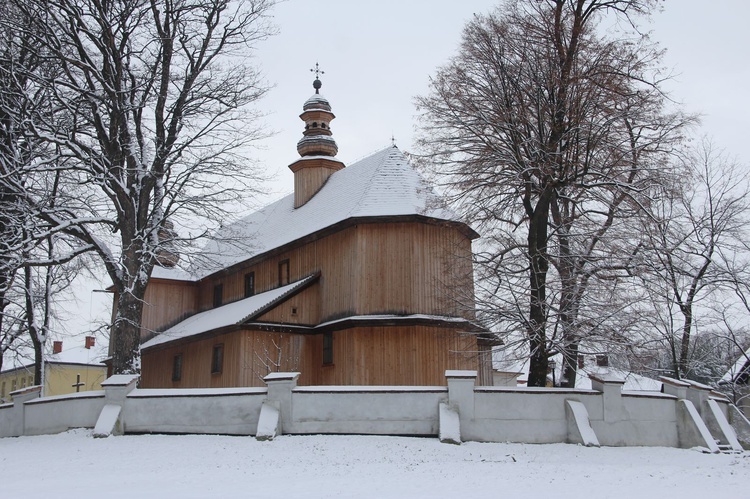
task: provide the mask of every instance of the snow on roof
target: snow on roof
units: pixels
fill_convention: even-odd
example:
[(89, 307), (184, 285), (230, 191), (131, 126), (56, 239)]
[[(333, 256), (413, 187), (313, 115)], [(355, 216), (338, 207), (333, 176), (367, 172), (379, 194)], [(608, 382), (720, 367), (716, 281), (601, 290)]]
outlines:
[(296, 282), (225, 305), (196, 314), (186, 319), (144, 343), (140, 348), (144, 349), (179, 339), (185, 338), (223, 327), (240, 324), (256, 313), (315, 279), (318, 275), (313, 275)]
[(85, 348), (84, 346), (78, 346), (70, 348), (64, 348), (60, 353), (48, 355), (45, 361), (50, 362), (76, 364), (99, 365), (104, 365), (103, 361), (107, 355), (107, 345), (103, 340), (100, 344), (90, 349)]
[(718, 383), (733, 383), (738, 376), (742, 373), (746, 365), (750, 365), (750, 348), (746, 351), (742, 353), (739, 357), (735, 363), (722, 377)]
[[(591, 381), (589, 375), (601, 377), (612, 377), (625, 380), (623, 390), (638, 391), (661, 391), (661, 382), (629, 371), (616, 368), (592, 365), (587, 365), (577, 370), (575, 389), (592, 389)], [(529, 373), (530, 362), (529, 358), (518, 359), (510, 355), (506, 356), (505, 352), (501, 349), (495, 349), (493, 353), (493, 371), (519, 373), (519, 381), (525, 383)], [(556, 374), (558, 381), (561, 376), (562, 365), (560, 356), (555, 356), (556, 364)]]
[[(51, 354), (52, 342), (48, 342), (46, 347), (47, 351), (45, 358), (45, 362), (49, 363), (68, 364), (74, 364), (98, 366), (104, 366), (103, 360), (107, 357), (108, 346), (106, 341), (101, 340), (96, 343), (95, 346), (89, 349), (82, 345), (71, 347), (66, 346), (76, 343), (80, 343), (80, 337), (68, 337), (63, 339), (63, 350), (59, 353), (55, 354)], [(2, 372), (25, 368), (28, 369), (33, 369), (34, 365), (34, 357), (33, 352), (29, 352), (30, 357), (13, 358), (7, 363), (7, 367)]]
[[(193, 266), (190, 271), (194, 279), (198, 279), (351, 218), (379, 216), (419, 215), (442, 220), (459, 221), (457, 215), (445, 208), (441, 200), (407, 161), (402, 152), (397, 147), (389, 147), (332, 174), (317, 194), (301, 207), (294, 209), (294, 194), (289, 195), (222, 229), (202, 250), (201, 264)], [(184, 280), (184, 273), (178, 269), (155, 268), (153, 277)]]
[(169, 279), (173, 280), (186, 281), (191, 281), (194, 279), (193, 275), (186, 271), (176, 267), (163, 267), (155, 264), (150, 277), (154, 278)]

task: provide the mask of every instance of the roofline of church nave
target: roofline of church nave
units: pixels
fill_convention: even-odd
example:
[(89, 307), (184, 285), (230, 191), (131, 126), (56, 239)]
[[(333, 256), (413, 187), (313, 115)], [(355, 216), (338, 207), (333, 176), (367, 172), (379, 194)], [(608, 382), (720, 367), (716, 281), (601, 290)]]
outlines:
[[(235, 324), (205, 331), (201, 333), (176, 338), (141, 349), (144, 351), (157, 351), (188, 343), (200, 341), (229, 333), (247, 330), (270, 332), (292, 333), (306, 335), (317, 335), (327, 332), (339, 331), (361, 327), (386, 326), (417, 326), (458, 329), (467, 334), (484, 336), (490, 331), (471, 320), (459, 317), (447, 316), (429, 316), (422, 314), (391, 315), (383, 314), (374, 314), (370, 315), (353, 315), (327, 321), (318, 325), (309, 325), (254, 321), (241, 324)], [(153, 337), (158, 337), (160, 333), (156, 333)]]
[(415, 214), (393, 215), (354, 217), (348, 218), (292, 241), (271, 249), (247, 259), (193, 279), (184, 279), (165, 277), (151, 277), (152, 280), (163, 281), (173, 281), (195, 283), (199, 283), (206, 280), (231, 274), (242, 268), (254, 265), (276, 255), (287, 252), (336, 233), (358, 225), (384, 223), (422, 223), (430, 225), (454, 227), (473, 241), (481, 236), (464, 222), (443, 219)]

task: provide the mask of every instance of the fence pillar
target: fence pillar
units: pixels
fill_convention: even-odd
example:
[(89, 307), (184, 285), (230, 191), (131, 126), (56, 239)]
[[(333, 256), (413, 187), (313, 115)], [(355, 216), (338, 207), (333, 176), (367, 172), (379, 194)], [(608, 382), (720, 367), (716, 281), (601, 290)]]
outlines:
[[(713, 453), (719, 452), (719, 448), (700, 414), (700, 408), (689, 397), (689, 390), (691, 383), (663, 376), (658, 379), (662, 382), (662, 391), (677, 398), (676, 410), (678, 437), (680, 448), (704, 447)], [(700, 396), (692, 390), (691, 397), (700, 403)]]
[(10, 393), (12, 400), (13, 406), (11, 410), (13, 415), (11, 419), (11, 424), (9, 429), (2, 432), (2, 436), (20, 436), (25, 434), (25, 404), (26, 402), (40, 397), (42, 387), (38, 385), (17, 390)]
[(474, 388), (477, 377), (477, 371), (465, 370), (448, 370), (444, 373), (447, 379), (449, 404), (453, 406), (458, 410), (462, 427), (467, 422), (474, 419)]
[(589, 374), (593, 389), (602, 393), (603, 405), (603, 416), (605, 422), (614, 422), (628, 419), (622, 399), (622, 389), (625, 382), (623, 379), (613, 375), (604, 373), (606, 374)]
[(268, 388), (267, 397), (268, 402), (274, 406), (279, 412), (279, 418), (278, 433), (281, 434), (293, 430), (292, 392), (297, 385), (300, 372), (278, 372), (276, 373), (271, 373), (263, 378)]
[(690, 385), (687, 388), (686, 398), (691, 401), (698, 411), (701, 417), (705, 419), (708, 407), (707, 406), (710, 394), (713, 388), (704, 384), (690, 380), (686, 380), (684, 381)]
[(94, 429), (93, 436), (97, 438), (103, 438), (113, 435), (122, 435), (125, 431), (125, 426), (123, 421), (121, 420), (122, 408), (125, 404), (127, 399), (127, 395), (135, 389), (139, 378), (135, 373), (131, 375), (116, 375), (112, 376), (100, 384), (105, 392), (105, 404), (100, 413)]
[(690, 384), (683, 381), (664, 376), (660, 376), (658, 380), (662, 382), (662, 389), (663, 393), (677, 397), (679, 399), (687, 399), (687, 390)]

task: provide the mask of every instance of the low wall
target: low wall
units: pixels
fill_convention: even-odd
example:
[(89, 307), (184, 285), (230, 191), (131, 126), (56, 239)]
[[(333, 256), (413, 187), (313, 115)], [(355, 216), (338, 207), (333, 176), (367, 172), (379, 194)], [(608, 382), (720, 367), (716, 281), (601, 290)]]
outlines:
[(90, 427), (94, 426), (101, 411), (105, 404), (105, 391), (90, 391), (76, 394), (39, 398), (25, 402), (24, 435), (37, 435), (64, 432), (71, 428)]
[(364, 434), (436, 436), (443, 433), (449, 413), (461, 441), (547, 443), (565, 442), (615, 446), (625, 445), (688, 447), (705, 444), (709, 449), (727, 430), (720, 415), (728, 413), (729, 403), (702, 385), (665, 380), (664, 393), (622, 391), (623, 381), (615, 379), (592, 378), (592, 390), (540, 388), (476, 387), (476, 373), (472, 371), (447, 371), (447, 387), (295, 386), (300, 373), (274, 373), (266, 378), (267, 388), (183, 389), (136, 389), (137, 377), (115, 376), (103, 383), (104, 391), (38, 399), (38, 389), (14, 393), (13, 404), (0, 405), (0, 436), (31, 435), (60, 432), (75, 427), (96, 428), (96, 435), (127, 433), (170, 433), (256, 435), (271, 438), (278, 434)]
[(438, 434), (439, 424), (437, 408), (439, 403), (447, 398), (448, 390), (444, 387), (360, 387), (300, 387), (292, 390), (292, 418), (284, 422), (284, 433), (311, 434), (324, 433), (345, 434), (415, 435), (434, 436)]
[(266, 397), (267, 388), (241, 388), (239, 389), (154, 389), (134, 390), (128, 394), (122, 412), (123, 431), (127, 433), (175, 433), (255, 435), (261, 406)]

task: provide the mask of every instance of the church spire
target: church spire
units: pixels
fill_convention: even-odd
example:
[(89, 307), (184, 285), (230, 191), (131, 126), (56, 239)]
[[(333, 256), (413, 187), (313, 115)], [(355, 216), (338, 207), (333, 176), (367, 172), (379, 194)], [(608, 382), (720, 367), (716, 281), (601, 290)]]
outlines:
[(329, 101), (319, 93), (322, 83), (319, 78), (324, 72), (320, 70), (317, 62), (315, 68), (310, 70), (315, 72), (316, 78), (313, 83), (315, 94), (306, 101), (303, 106), (303, 113), (299, 116), (305, 123), (305, 128), (302, 139), (298, 142), (297, 147), (300, 156), (335, 156), (338, 151), (337, 145), (332, 136), (330, 123), (334, 118)]
[(344, 168), (344, 164), (335, 157), (338, 151), (337, 144), (333, 138), (330, 123), (335, 117), (328, 100), (319, 93), (321, 86), (320, 75), (324, 73), (316, 62), (315, 68), (310, 70), (316, 74), (313, 86), (315, 93), (303, 104), (303, 113), (299, 116), (305, 123), (305, 128), (302, 137), (297, 144), (297, 150), (301, 158), (288, 166), (295, 173), (295, 208), (302, 206), (314, 196), (322, 187), (330, 175), (339, 170)]

